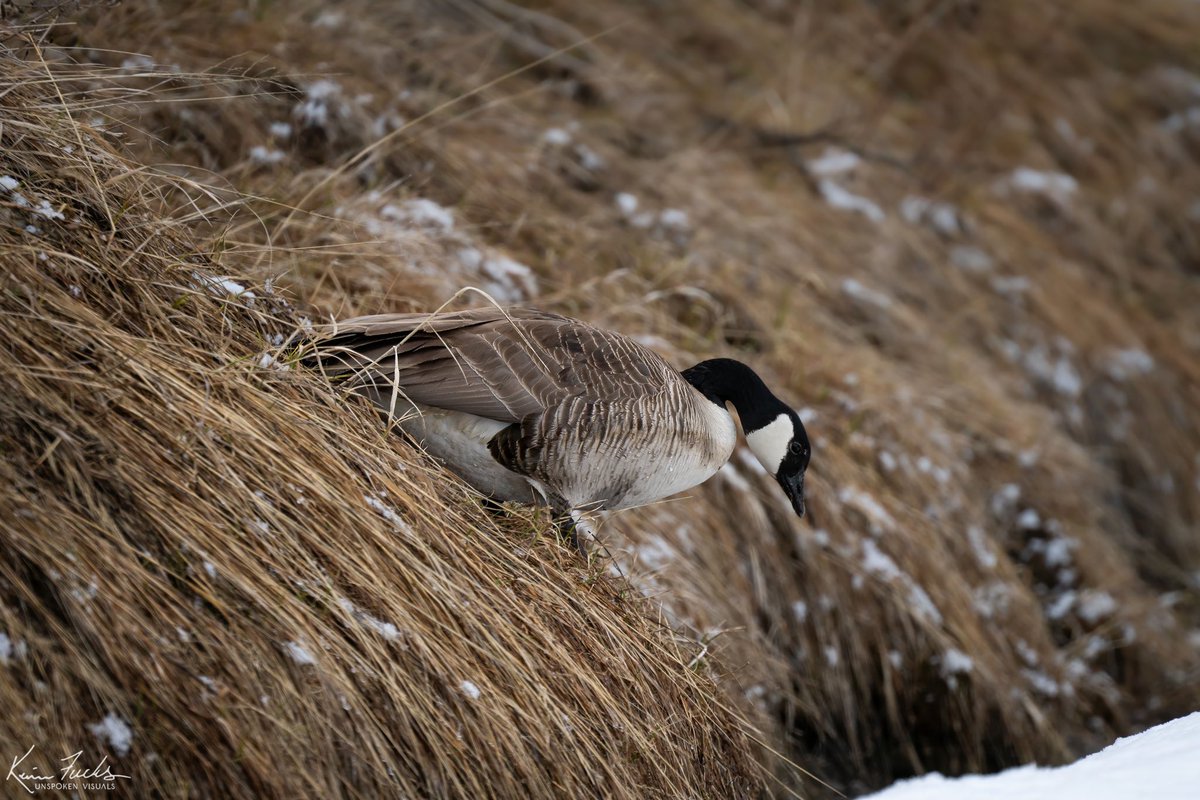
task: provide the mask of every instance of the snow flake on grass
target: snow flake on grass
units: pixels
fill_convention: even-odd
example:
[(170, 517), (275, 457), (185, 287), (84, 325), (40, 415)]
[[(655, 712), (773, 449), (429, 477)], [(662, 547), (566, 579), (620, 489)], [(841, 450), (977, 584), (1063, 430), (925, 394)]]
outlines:
[(1016, 522), (1018, 527), (1023, 530), (1038, 530), (1041, 526), (1041, 518), (1037, 511), (1031, 508), (1026, 508), (1018, 516)]
[(901, 578), (903, 573), (892, 559), (880, 549), (874, 540), (868, 539), (862, 541), (863, 557), (863, 566), (868, 572), (881, 577), (886, 580), (892, 580)]
[(49, 202), (43, 199), (39, 201), (38, 205), (32, 209), (32, 213), (47, 219), (54, 220), (65, 220), (65, 215), (61, 212), (51, 206)]
[(482, 692), (476, 684), (469, 680), (465, 680), (460, 684), (459, 688), (462, 693), (473, 700), (478, 700), (481, 696)]
[(122, 757), (128, 754), (132, 746), (133, 733), (129, 725), (118, 714), (110, 712), (100, 721), (88, 726), (91, 733), (98, 739), (112, 748), (113, 752)]
[(1078, 182), (1070, 175), (1063, 173), (1037, 170), (1026, 167), (1019, 167), (1010, 174), (1007, 180), (1007, 184), (1018, 191), (1043, 195), (1059, 202), (1066, 202), (1078, 191)]
[(308, 85), (305, 98), (293, 109), (294, 116), (305, 126), (323, 128), (330, 122), (331, 112), (342, 116), (346, 111), (344, 104), (340, 101), (341, 87), (336, 82), (328, 80), (320, 80)]
[(870, 531), (873, 536), (879, 536), (886, 530), (894, 529), (896, 525), (895, 520), (879, 502), (871, 495), (852, 486), (842, 488), (839, 492), (838, 497), (841, 502), (856, 509), (866, 517), (868, 522)]
[(276, 149), (269, 149), (263, 145), (258, 145), (251, 148), (249, 152), (249, 156), (252, 162), (263, 165), (274, 165), (279, 163), (286, 158), (286, 154), (282, 150)]
[(2, 189), (10, 192), (16, 189), (20, 184), (18, 180), (10, 176), (4, 175), (0, 177), (0, 189)]
[(987, 619), (993, 619), (1007, 613), (1011, 599), (1011, 592), (1008, 586), (1002, 581), (995, 581), (977, 588), (973, 593), (973, 606), (980, 615)]
[(883, 293), (867, 287), (857, 280), (849, 277), (842, 282), (841, 287), (842, 293), (851, 298), (883, 309), (890, 308), (892, 301), (891, 297)]
[(650, 537), (639, 547), (634, 552), (635, 557), (652, 570), (660, 570), (675, 558), (676, 552), (669, 542), (660, 536), (655, 535)]
[(6, 633), (0, 633), (0, 665), (7, 665), (13, 661), (22, 659), (28, 654), (28, 647), (26, 641), (21, 639), (14, 642)]
[(994, 262), (991, 256), (979, 247), (971, 246), (956, 246), (950, 249), (950, 259), (952, 264), (965, 272), (976, 274), (980, 274), (988, 272), (994, 267)]
[(252, 306), (257, 295), (241, 284), (227, 277), (210, 276), (194, 270), (192, 276), (195, 283), (200, 286), (207, 288), (214, 294), (218, 296), (232, 296), (243, 300), (247, 306)]
[(1078, 614), (1081, 620), (1089, 624), (1093, 624), (1111, 616), (1117, 609), (1117, 604), (1114, 598), (1108, 593), (1103, 591), (1085, 590), (1081, 594), (1078, 604)]
[(949, 688), (954, 689), (958, 687), (958, 676), (972, 673), (974, 666), (973, 659), (965, 653), (955, 648), (949, 648), (940, 656), (938, 661), (939, 671)]
[(552, 146), (561, 147), (568, 145), (572, 139), (571, 135), (566, 129), (555, 127), (546, 130), (542, 135), (542, 141), (548, 145)]
[(347, 598), (341, 597), (336, 600), (338, 605), (345, 613), (384, 638), (390, 641), (398, 641), (401, 637), (401, 632), (394, 624), (383, 621), (358, 608)]
[(865, 197), (854, 194), (829, 178), (822, 178), (819, 182), (818, 187), (823, 199), (831, 206), (837, 209), (858, 213), (866, 217), (873, 222), (879, 223), (886, 219), (886, 215), (879, 205)]
[(453, 214), (450, 210), (431, 200), (424, 198), (413, 198), (405, 201), (399, 206), (389, 204), (380, 209), (380, 216), (386, 219), (406, 222), (419, 227), (436, 231), (447, 232), (452, 231), (456, 223)]
[(962, 215), (955, 206), (914, 195), (908, 195), (901, 201), (899, 209), (901, 216), (911, 224), (925, 224), (947, 237), (960, 235), (966, 228)]
[(1104, 369), (1111, 378), (1118, 381), (1126, 381), (1149, 373), (1155, 369), (1155, 362), (1152, 356), (1137, 347), (1110, 351), (1104, 361)]
[(292, 130), (291, 124), (283, 121), (277, 121), (270, 123), (268, 130), (271, 136), (280, 139), (285, 139), (291, 136)]
[(985, 569), (994, 569), (999, 561), (991, 548), (987, 537), (983, 529), (976, 525), (969, 525), (967, 529), (967, 537), (979, 565)]
[(813, 173), (820, 176), (827, 176), (851, 171), (857, 168), (861, 163), (861, 158), (854, 153), (838, 148), (830, 147), (819, 157), (807, 163), (808, 169)]
[(808, 604), (803, 601), (796, 601), (792, 603), (791, 609), (793, 616), (798, 623), (804, 623), (808, 616)]
[(403, 533), (411, 535), (412, 531), (411, 527), (395, 509), (378, 498), (368, 495), (364, 495), (363, 498), (366, 503), (381, 516)]
[(310, 651), (301, 643), (294, 641), (290, 641), (283, 644), (285, 651), (292, 659), (297, 664), (301, 666), (316, 666), (316, 660)]

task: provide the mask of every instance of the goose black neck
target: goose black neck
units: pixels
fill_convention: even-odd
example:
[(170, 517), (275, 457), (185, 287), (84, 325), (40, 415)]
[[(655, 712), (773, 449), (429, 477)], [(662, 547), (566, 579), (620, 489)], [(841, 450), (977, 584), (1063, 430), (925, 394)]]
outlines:
[(718, 358), (701, 362), (681, 373), (689, 383), (711, 401), (723, 408), (726, 402), (732, 403), (737, 411), (744, 430), (749, 431), (757, 430), (773, 421), (788, 408), (774, 396), (761, 379), (750, 367), (734, 359)]

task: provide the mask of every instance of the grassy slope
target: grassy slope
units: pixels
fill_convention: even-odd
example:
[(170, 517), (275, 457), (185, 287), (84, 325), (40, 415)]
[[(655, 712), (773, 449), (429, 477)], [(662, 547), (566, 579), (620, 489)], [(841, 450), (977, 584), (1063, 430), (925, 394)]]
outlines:
[[(711, 0), (683, 18), (673, 6), (547, 4), (548, 18), (496, 2), (401, 6), (298, 4), (180, 10), (108, 9), (56, 34), (47, 55), (73, 86), (122, 103), (97, 109), (127, 151), (210, 187), (166, 186), (165, 207), (205, 209), (182, 220), (189, 234), (219, 241), (223, 271), (276, 282), (304, 312), (323, 316), (435, 306), (461, 285), (493, 280), (461, 260), (464, 247), (523, 259), (538, 277), (501, 286), (514, 295), (648, 337), (680, 364), (719, 352), (754, 362), (795, 402), (816, 410), (812, 506), (818, 529), (788, 519), (769, 482), (743, 461), (689, 499), (609, 518), (601, 534), (644, 592), (655, 595), (675, 629), (698, 642), (732, 698), (786, 753), (851, 790), (924, 769), (978, 769), (1087, 751), (1136, 726), (1195, 707), (1196, 656), (1183, 634), (1197, 623), (1197, 464), (1197, 238), (1186, 214), (1200, 189), (1194, 134), (1161, 123), (1194, 103), (1196, 9), (1091, 0), (1053, 11), (1025, 2), (1000, 7), (842, 4), (798, 13)], [(810, 163), (833, 145), (860, 153), (863, 163), (831, 180), (880, 204), (882, 222), (829, 207)], [(1070, 173), (1079, 187), (1062, 198), (1004, 188), (1018, 166)], [(685, 209), (688, 228), (633, 225), (615, 206), (616, 192), (636, 193), (642, 210)], [(416, 195), (454, 209), (454, 230), (397, 219), (394, 211)], [(951, 222), (900, 213), (911, 194), (948, 204)], [(490, 84), (537, 56), (607, 30), (569, 55)], [(1120, 379), (1120, 351), (1138, 349), (1152, 357), (1151, 370)], [(987, 270), (962, 269), (968, 247), (987, 256)], [(256, 163), (253, 147), (280, 150), (279, 163)], [(153, 63), (210, 73), (175, 78)], [(955, 673), (953, 650), (970, 655), (971, 670)], [(567, 145), (542, 136), (554, 126), (571, 135)], [(382, 591), (378, 603), (418, 602)], [(559, 558), (537, 544), (533, 559)]]

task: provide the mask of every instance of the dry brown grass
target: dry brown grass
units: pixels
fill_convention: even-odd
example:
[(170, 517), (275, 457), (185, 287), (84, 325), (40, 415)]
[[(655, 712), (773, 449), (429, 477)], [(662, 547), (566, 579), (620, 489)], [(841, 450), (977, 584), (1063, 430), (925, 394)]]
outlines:
[[(322, 421), (272, 441), (316, 441), (308, 462), (321, 468), (338, 402), (305, 378), (254, 367), (268, 332), (289, 332), (298, 312), (315, 318), (435, 307), (463, 285), (494, 280), (459, 256), (464, 247), (523, 260), (538, 279), (500, 289), (652, 340), (680, 365), (719, 353), (749, 360), (798, 405), (813, 408), (812, 524), (791, 520), (770, 482), (743, 460), (688, 497), (604, 519), (600, 534), (636, 587), (651, 597), (727, 695), (776, 748), (851, 793), (915, 772), (988, 769), (1028, 760), (1055, 761), (1098, 748), (1117, 735), (1200, 706), (1193, 632), (1199, 623), (1200, 358), (1197, 128), (1163, 123), (1196, 105), (1198, 9), (1183, 2), (927, 3), (788, 5), (711, 0), (686, 5), (540, 4), (562, 26), (491, 0), (476, 3), (211, 4), (204, 10), (130, 4), (79, 15), (41, 48), (72, 103), (91, 103), (122, 151), (175, 177), (153, 182), (178, 234), (220, 251), (220, 269), (279, 287), (299, 311), (272, 306), (276, 324), (192, 288), (196, 350), (238, 353), (240, 364), (192, 365), (198, 385), (267, 381), (273, 406), (294, 390), (319, 406)], [(361, 468), (371, 487), (328, 494), (321, 515), (369, 514), (351, 501), (382, 487), (404, 515), (458, 516), (462, 536), (433, 538), (448, 575), (473, 575), (472, 549), (500, 551), (492, 568), (511, 571), (509, 548), (536, 523), (480, 519), (462, 491), (438, 485), (451, 510), (420, 498), (418, 472)], [(883, 221), (829, 207), (811, 163), (832, 146), (859, 153), (863, 163), (830, 179), (880, 205)], [(365, 437), (343, 464), (410, 463), (412, 457), (354, 405), (338, 436)], [(562, 553), (540, 539), (522, 556), (538, 566), (526, 590), (575, 604), (581, 575), (553, 571)], [(317, 603), (305, 589), (304, 603), (256, 605), (279, 624), (329, 626), (331, 590)], [(688, 229), (631, 225), (613, 202), (618, 191), (637, 194), (642, 210), (685, 209)], [(1071, 174), (1079, 186), (1060, 198), (1010, 187), (1018, 166)], [(394, 214), (412, 197), (433, 199), (455, 213), (451, 231)], [(425, 602), (377, 583), (376, 594), (353, 600), (381, 618)], [(298, 116), (317, 80), (335, 80), (321, 124), (302, 125)], [(335, 584), (356, 574), (340, 541), (315, 560)], [(901, 213), (908, 195), (944, 203), (953, 224)], [(745, 750), (696, 693), (688, 720), (711, 719), (736, 754)], [(813, 797), (825, 791), (773, 757), (775, 775)], [(209, 697), (213, 731), (249, 712)], [(455, 755), (421, 746), (419, 764), (467, 769)], [(73, 665), (97, 662), (94, 640), (71, 635)], [(1119, 376), (1119, 352), (1148, 354), (1154, 366)], [(222, 580), (235, 573), (228, 547), (204, 548)], [(545, 653), (550, 646), (522, 629), (515, 652)], [(328, 720), (316, 703), (289, 719), (294, 726)], [(531, 60), (600, 33), (567, 59)], [(37, 469), (76, 452), (65, 438)], [(256, 163), (253, 147), (280, 150), (277, 163)], [(496, 781), (492, 751), (473, 779)], [(552, 126), (570, 134), (566, 145), (543, 138)], [(612, 648), (578, 636), (596, 659)], [(161, 424), (209, 441), (177, 418)], [(370, 570), (396, 570), (390, 549)], [(143, 170), (113, 185), (134, 192)], [(82, 487), (106, 485), (92, 465)]]
[(703, 795), (754, 796), (762, 779), (749, 759), (747, 737), (708, 675), (687, 667), (694, 655), (625, 584), (578, 564), (572, 552), (541, 536), (544, 520), (490, 520), (462, 487), (382, 430), (372, 413), (345, 402), (313, 375), (297, 374), (273, 359), (300, 319), (278, 294), (232, 295), (213, 280), (224, 268), (181, 225), (155, 215), (154, 184), (75, 119), (32, 52), (0, 63), (0, 173), (21, 183), (0, 201), (0, 257), (4, 262), (0, 412), (4, 491), (0, 493), (0, 628), (13, 646), (0, 669), (0, 741), (44, 754), (102, 751), (88, 727), (115, 713), (133, 729), (132, 751), (109, 750), (135, 794), (173, 796), (693, 797)]

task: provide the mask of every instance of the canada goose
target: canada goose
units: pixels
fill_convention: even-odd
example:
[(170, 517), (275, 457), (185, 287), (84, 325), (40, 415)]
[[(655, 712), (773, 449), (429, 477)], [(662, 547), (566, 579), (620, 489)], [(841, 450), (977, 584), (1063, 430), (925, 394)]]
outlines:
[(735, 449), (736, 429), (725, 403), (735, 406), (749, 445), (760, 463), (774, 476), (797, 514), (804, 516), (804, 478), (811, 447), (798, 414), (774, 396), (752, 368), (726, 357), (703, 361), (680, 373), (660, 356), (626, 336), (558, 315), (525, 308), (483, 309), (433, 314), (381, 314), (342, 321), (305, 361), (367, 396), (427, 451), (491, 500), (547, 504), (559, 520), (567, 520), (572, 509), (621, 509), (650, 503), (702, 483), (722, 467)]

